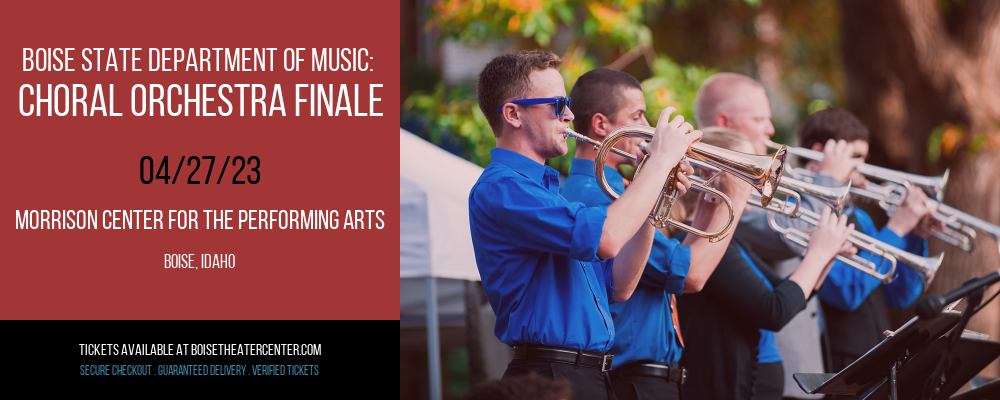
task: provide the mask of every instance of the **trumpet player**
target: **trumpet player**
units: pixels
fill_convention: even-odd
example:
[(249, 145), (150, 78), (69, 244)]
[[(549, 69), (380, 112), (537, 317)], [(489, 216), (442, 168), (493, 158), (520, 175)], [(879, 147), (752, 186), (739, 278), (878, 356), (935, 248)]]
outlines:
[[(774, 343), (773, 332), (779, 330), (805, 308), (807, 301), (821, 284), (834, 256), (855, 251), (852, 245), (846, 241), (850, 232), (846, 217), (838, 217), (827, 210), (822, 213), (803, 261), (787, 279), (781, 279), (769, 270), (740, 237), (735, 238), (724, 251), (723, 258), (701, 292), (680, 297), (680, 305), (684, 311), (680, 319), (684, 335), (689, 341), (682, 360), (691, 370), (691, 379), (682, 389), (684, 397), (700, 399), (778, 399), (782, 398), (783, 376), (780, 355)], [(730, 128), (705, 127), (703, 143), (743, 152), (754, 151), (744, 135)], [(744, 201), (740, 206), (749, 207)]]
[[(923, 290), (919, 274), (909, 268), (897, 268), (898, 277), (890, 284), (885, 284), (877, 279), (837, 261), (820, 293), (829, 339), (830, 372), (840, 371), (884, 339), (883, 331), (891, 329), (884, 307), (905, 308), (913, 304)], [(855, 169), (868, 155), (869, 130), (850, 112), (837, 108), (829, 108), (812, 114), (800, 127), (799, 138), (801, 146), (825, 153), (823, 161), (806, 163), (806, 168), (818, 174), (814, 182), (828, 187), (843, 185), (849, 180), (857, 187), (864, 188), (868, 181)], [(928, 197), (920, 190), (911, 190), (903, 206), (898, 208), (881, 230), (877, 229), (869, 216), (862, 210), (850, 205), (844, 211), (864, 233), (878, 240), (911, 253), (926, 256), (926, 230), (922, 229), (922, 221), (929, 218), (930, 211), (925, 204)], [(876, 255), (872, 260), (878, 262)]]
[[(757, 154), (767, 154), (766, 141), (776, 133), (770, 119), (771, 112), (767, 95), (763, 86), (752, 78), (734, 73), (718, 73), (705, 80), (700, 87), (695, 99), (695, 112), (698, 126), (702, 128), (717, 127), (732, 129), (746, 135)], [(764, 353), (759, 359), (758, 374), (783, 376), (783, 383), (776, 388), (765, 385), (777, 379), (761, 379), (756, 382), (755, 395), (761, 398), (785, 397), (811, 399), (820, 399), (823, 395), (810, 395), (803, 392), (794, 381), (792, 374), (797, 372), (823, 371), (823, 360), (821, 351), (819, 317), (820, 308), (818, 295), (808, 300), (804, 311), (797, 314), (779, 331), (774, 333), (774, 340), (777, 350)], [(751, 208), (743, 213), (735, 235), (753, 252), (760, 256), (763, 265), (758, 266), (772, 269), (779, 277), (787, 278), (800, 266), (802, 247), (792, 248), (784, 242), (781, 235), (771, 229), (767, 221), (767, 211), (757, 208)], [(811, 199), (806, 196), (802, 197), (808, 203)]]
[[(650, 254), (634, 292), (629, 300), (612, 304), (610, 309), (616, 330), (615, 341), (611, 349), (616, 361), (610, 378), (618, 400), (641, 398), (679, 399), (685, 372), (679, 363), (685, 345), (679, 330), (675, 296), (700, 290), (716, 268), (733, 235), (715, 243), (695, 235), (689, 235), (683, 243), (666, 237), (662, 232), (656, 230)], [(644, 96), (639, 82), (629, 74), (606, 69), (594, 69), (578, 78), (571, 92), (575, 109), (574, 129), (579, 133), (601, 142), (612, 131), (626, 125), (648, 125)], [(597, 152), (594, 147), (581, 142), (578, 146), (562, 193), (569, 201), (578, 201), (590, 206), (608, 206), (612, 203), (602, 192), (595, 178), (595, 159)], [(729, 217), (727, 207), (700, 200), (693, 215), (693, 226), (701, 230), (716, 231), (726, 226)], [(737, 204), (745, 204), (751, 187), (728, 173), (718, 177), (718, 188)], [(612, 155), (605, 159), (605, 178), (618, 193), (626, 191), (627, 181), (618, 173), (617, 167), (626, 164), (635, 165), (635, 161), (616, 155)], [(642, 138), (630, 138), (617, 143), (616, 148), (631, 152), (638, 151)], [(735, 210), (737, 221), (742, 211), (741, 206)]]
[[(484, 289), (497, 318), (495, 337), (514, 348), (515, 356), (503, 376), (507, 377), (535, 373), (544, 376), (569, 380), (576, 398), (614, 399), (608, 372), (613, 366), (613, 357), (608, 353), (616, 338), (609, 303), (628, 300), (635, 288), (648, 258), (655, 229), (645, 221), (671, 171), (681, 162), (687, 148), (702, 135), (679, 117), (669, 120), (672, 108), (665, 109), (647, 150), (651, 157), (625, 194), (611, 205), (595, 207), (569, 201), (558, 193), (558, 172), (544, 164), (545, 159), (561, 156), (568, 151), (564, 131), (574, 118), (559, 69), (562, 60), (548, 50), (510, 52), (492, 59), (480, 74), (477, 91), (479, 105), (497, 138), (497, 148), (491, 151), (491, 160), (469, 195), (469, 218), (475, 254)], [(691, 184), (685, 177), (679, 177), (676, 190), (684, 193)]]

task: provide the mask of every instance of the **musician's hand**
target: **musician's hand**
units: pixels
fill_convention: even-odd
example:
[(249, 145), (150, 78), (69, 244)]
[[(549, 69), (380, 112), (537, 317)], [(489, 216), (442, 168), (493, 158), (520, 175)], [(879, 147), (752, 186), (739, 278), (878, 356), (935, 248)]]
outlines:
[(824, 208), (820, 217), (819, 223), (812, 231), (807, 250), (812, 256), (814, 254), (822, 260), (827, 260), (831, 259), (839, 253), (843, 251), (852, 251), (845, 248), (845, 244), (854, 228), (854, 224), (847, 224), (848, 219), (846, 215), (842, 215), (838, 218), (829, 208)]
[(847, 224), (847, 216), (838, 217), (828, 208), (823, 208), (818, 223), (811, 232), (806, 252), (803, 256), (803, 260), (799, 267), (788, 279), (797, 283), (807, 298), (821, 287), (822, 283), (832, 264), (833, 259), (839, 252), (846, 251), (851, 252), (850, 248), (844, 246), (854, 229), (854, 224)]
[(688, 175), (694, 174), (694, 169), (686, 159), (682, 159), (682, 160), (679, 164), (679, 170), (678, 170), (676, 187), (678, 191), (678, 195), (682, 196), (687, 193), (691, 186), (691, 182), (688, 178)]
[(858, 249), (849, 241), (845, 241), (841, 247), (840, 251), (836, 254), (846, 257), (850, 258), (858, 253)]
[(680, 115), (675, 116), (673, 120), (669, 120), (670, 115), (677, 109), (673, 107), (667, 107), (662, 111), (652, 139), (647, 147), (647, 151), (651, 157), (650, 162), (663, 163), (658, 165), (663, 168), (676, 166), (683, 158), (690, 145), (702, 137), (702, 133), (693, 129), (692, 125), (684, 121), (684, 117)]
[[(857, 188), (863, 189), (867, 189), (869, 182), (865, 176), (856, 170), (855, 170), (847, 177), (851, 182), (851, 186)], [(850, 196), (858, 196), (853, 194)], [(854, 199), (854, 197), (851, 198)]]
[(927, 239), (932, 236), (935, 232), (939, 232), (943, 230), (945, 226), (944, 222), (938, 220), (930, 216), (928, 216), (923, 218), (914, 230), (913, 233), (925, 239)]
[(927, 197), (920, 188), (913, 187), (907, 193), (907, 197), (903, 205), (896, 208), (885, 226), (890, 229), (899, 236), (902, 237), (911, 232), (916, 228), (925, 217), (929, 217), (931, 211), (927, 206)]
[(831, 139), (826, 142), (823, 152), (825, 158), (819, 162), (819, 172), (823, 172), (829, 175), (841, 183), (846, 183), (857, 166), (865, 162), (863, 158), (854, 158), (854, 146), (843, 140), (835, 141)]

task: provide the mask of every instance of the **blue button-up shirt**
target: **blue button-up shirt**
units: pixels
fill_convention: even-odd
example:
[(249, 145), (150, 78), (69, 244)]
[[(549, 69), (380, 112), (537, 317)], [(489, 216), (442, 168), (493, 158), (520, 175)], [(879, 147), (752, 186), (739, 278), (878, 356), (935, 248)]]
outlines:
[(612, 260), (602, 261), (597, 254), (607, 212), (606, 207), (588, 207), (581, 203), (567, 201), (559, 192), (558, 172), (513, 151), (498, 148), (491, 150), (491, 162), (470, 192), (469, 209), (471, 233), (479, 271), (486, 294), (497, 317), (495, 336), (510, 347), (519, 344), (538, 344), (604, 352), (611, 348), (615, 332), (609, 308), (609, 299), (613, 299)]
[[(846, 311), (855, 311), (863, 302), (883, 282), (837, 260), (831, 268), (819, 294), (824, 302)], [(896, 280), (889, 284), (883, 286), (883, 295), (886, 306), (898, 309), (909, 307), (921, 295), (923, 288), (919, 274), (899, 261), (896, 268)], [(852, 206), (844, 213), (854, 213), (857, 224), (857, 229), (877, 240), (911, 253), (926, 256), (926, 241), (918, 236), (911, 233), (902, 238), (885, 226), (881, 231), (877, 230), (870, 216), (862, 210)], [(869, 251), (859, 249), (858, 256), (872, 261), (878, 265), (884, 261), (881, 257), (872, 255)]]
[[(670, 363), (678, 363), (682, 354), (682, 348), (673, 327), (669, 301), (671, 294), (682, 295), (684, 282), (690, 266), (690, 248), (682, 246), (678, 240), (668, 238), (658, 230), (655, 234), (651, 253), (638, 285), (628, 301), (613, 303), (610, 308), (616, 329), (614, 345), (611, 349), (616, 367), (640, 360)], [(594, 175), (594, 161), (576, 158), (572, 160), (570, 175), (561, 191), (568, 200), (582, 202), (590, 206), (608, 206), (611, 202), (600, 189)], [(625, 189), (623, 179), (617, 171), (604, 165), (606, 179), (619, 194)]]

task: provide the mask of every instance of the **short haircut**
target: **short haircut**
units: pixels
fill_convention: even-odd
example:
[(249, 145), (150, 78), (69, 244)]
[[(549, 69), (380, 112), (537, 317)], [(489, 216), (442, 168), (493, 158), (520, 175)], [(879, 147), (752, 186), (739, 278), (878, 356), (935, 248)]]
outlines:
[(480, 73), (477, 88), (477, 98), (480, 107), (496, 136), (500, 136), (503, 123), (502, 115), (495, 110), (505, 103), (525, 97), (530, 89), (530, 74), (536, 70), (544, 70), (549, 68), (558, 69), (562, 61), (557, 55), (547, 50), (522, 50), (501, 55), (491, 60)]
[(572, 108), (574, 115), (574, 128), (577, 132), (589, 136), (592, 132), (591, 124), (593, 116), (599, 113), (605, 115), (613, 124), (617, 113), (624, 105), (624, 92), (631, 88), (643, 90), (638, 80), (632, 76), (623, 72), (601, 68), (592, 70), (579, 77), (573, 86), (570, 96), (572, 100)]
[(750, 145), (750, 139), (743, 133), (733, 129), (714, 126), (705, 128), (701, 129), (703, 135), (701, 142), (714, 146), (731, 150), (741, 145)]
[(858, 118), (848, 111), (840, 108), (830, 107), (810, 115), (800, 127), (798, 134), (801, 147), (810, 148), (818, 142), (822, 147), (829, 139), (851, 142), (858, 140), (869, 141), (870, 137), (869, 130)]
[(524, 399), (551, 400), (568, 399), (572, 397), (572, 391), (568, 380), (562, 379), (556, 380), (539, 376), (536, 372), (533, 371), (526, 375), (506, 377), (502, 380), (486, 382), (475, 386), (463, 399), (468, 400), (519, 400)]
[(749, 77), (734, 73), (717, 73), (706, 79), (701, 85), (696, 95), (695, 102), (695, 115), (697, 124), (699, 128), (714, 126), (718, 114), (730, 108), (732, 104), (741, 100), (737, 95), (739, 90), (745, 87), (764, 89), (760, 83)]

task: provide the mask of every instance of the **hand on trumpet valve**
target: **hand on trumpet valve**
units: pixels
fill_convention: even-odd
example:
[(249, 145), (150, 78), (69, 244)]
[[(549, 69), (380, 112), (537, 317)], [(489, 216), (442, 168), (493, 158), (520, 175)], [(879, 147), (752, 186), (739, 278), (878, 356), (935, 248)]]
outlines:
[(831, 139), (827, 141), (823, 150), (824, 156), (823, 160), (818, 163), (818, 172), (824, 172), (840, 182), (846, 182), (850, 179), (857, 166), (864, 163), (864, 159), (859, 157), (855, 157), (855, 149), (853, 145), (843, 140), (835, 141)]
[(925, 239), (927, 239), (933, 236), (934, 232), (939, 232), (945, 229), (945, 223), (930, 216), (925, 216), (920, 222), (913, 231), (913, 233)]
[(833, 259), (836, 255), (840, 254), (849, 256), (857, 253), (857, 250), (848, 240), (854, 230), (854, 224), (847, 224), (848, 217), (845, 215), (838, 216), (832, 213), (829, 208), (824, 208), (817, 226), (812, 230), (806, 252), (816, 254), (822, 259)]
[(854, 245), (848, 241), (845, 241), (841, 247), (840, 252), (839, 250), (838, 255), (842, 255), (842, 256), (850, 258), (858, 253), (858, 249)]
[(907, 197), (904, 204), (894, 209), (886, 225), (890, 229), (899, 236), (902, 237), (916, 229), (923, 219), (930, 217), (930, 210), (927, 206), (927, 196), (919, 188), (913, 188), (907, 192)]
[(649, 155), (654, 157), (649, 162), (665, 163), (661, 166), (672, 168), (684, 158), (688, 148), (695, 142), (701, 139), (702, 135), (700, 131), (694, 130), (692, 125), (684, 121), (684, 117), (680, 115), (675, 116), (672, 121), (668, 118), (676, 109), (672, 107), (667, 107), (661, 113), (655, 132), (646, 148)]
[(692, 184), (688, 176), (694, 174), (693, 168), (686, 159), (682, 159), (678, 165), (678, 169), (676, 187), (679, 196), (683, 196), (690, 188)]

